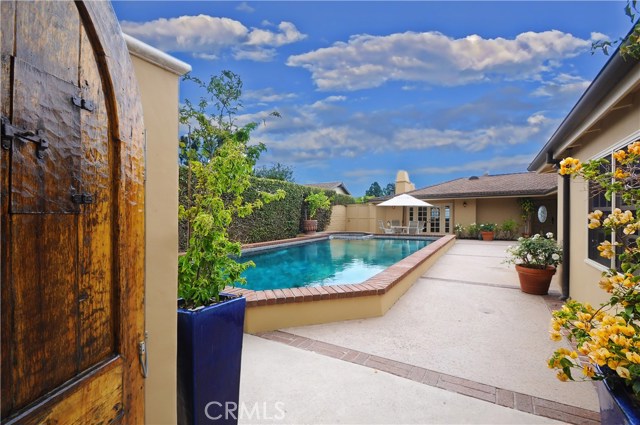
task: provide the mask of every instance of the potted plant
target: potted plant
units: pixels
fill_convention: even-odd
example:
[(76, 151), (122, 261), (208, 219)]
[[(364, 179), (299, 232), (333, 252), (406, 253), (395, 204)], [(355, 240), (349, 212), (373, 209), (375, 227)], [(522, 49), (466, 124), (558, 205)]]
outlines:
[(481, 237), (483, 241), (493, 241), (495, 236), (495, 231), (497, 227), (497, 224), (491, 223), (484, 223), (479, 225), (479, 229)]
[(550, 232), (543, 236), (536, 234), (529, 238), (519, 238), (517, 246), (510, 246), (507, 250), (508, 257), (506, 262), (514, 264), (519, 277), (521, 290), (526, 293), (537, 295), (547, 295), (551, 280), (556, 271), (556, 267), (562, 262), (562, 249), (553, 238), (553, 234)]
[[(551, 339), (558, 341), (564, 336), (576, 345), (577, 352), (562, 348), (555, 351), (549, 360), (548, 366), (556, 371), (559, 380), (598, 380), (598, 393), (600, 400), (601, 418), (602, 424), (640, 424), (640, 301), (640, 249), (636, 241), (637, 233), (640, 228), (640, 219), (637, 212), (616, 208), (605, 217), (602, 211), (596, 210), (588, 215), (588, 226), (591, 230), (601, 227), (614, 239), (603, 241), (597, 249), (604, 258), (617, 260), (617, 266), (604, 272), (598, 284), (611, 297), (598, 308), (571, 299), (552, 315)], [(580, 176), (593, 183), (596, 194), (601, 193), (610, 201), (614, 194), (626, 205), (637, 211), (640, 206), (640, 187), (637, 176), (640, 169), (640, 141), (636, 141), (622, 150), (615, 152), (616, 166), (614, 171), (605, 171), (607, 160), (594, 160), (584, 164), (573, 158), (565, 158), (560, 164), (560, 173), (564, 175)], [(579, 354), (586, 358), (581, 364), (577, 359)], [(577, 377), (572, 374), (573, 369), (581, 370)]]
[(228, 239), (228, 229), (234, 217), (245, 217), (255, 209), (271, 201), (284, 198), (285, 192), (279, 189), (275, 194), (263, 193), (253, 202), (246, 201), (242, 196), (250, 184), (250, 179), (256, 161), (265, 145), (247, 145), (250, 133), (256, 126), (253, 122), (241, 128), (234, 127), (231, 117), (233, 107), (240, 94), (241, 81), (238, 76), (227, 70), (219, 77), (212, 77), (212, 84), (206, 85), (220, 105), (226, 105), (213, 125), (205, 110), (206, 100), (194, 107), (189, 101), (181, 111), (181, 119), (192, 119), (201, 125), (191, 136), (198, 152), (209, 152), (203, 159), (189, 161), (195, 184), (188, 207), (180, 204), (179, 217), (189, 223), (191, 231), (186, 252), (179, 257), (178, 274), (178, 341), (177, 368), (178, 398), (177, 402), (178, 424), (205, 424), (211, 417), (218, 418), (220, 423), (237, 423), (237, 415), (227, 406), (238, 406), (244, 316), (246, 302), (244, 298), (222, 293), (225, 287), (245, 283), (242, 272), (254, 264), (250, 261), (240, 262), (241, 244)]
[(307, 234), (312, 234), (316, 232), (318, 223), (317, 220), (317, 213), (322, 210), (330, 210), (331, 202), (324, 192), (314, 192), (306, 197), (305, 200), (307, 207), (308, 218), (305, 219), (303, 223), (304, 232)]
[(524, 228), (523, 237), (531, 237), (531, 221), (534, 213), (535, 207), (534, 202), (529, 198), (519, 198), (518, 200), (521, 210), (521, 216), (523, 223)]

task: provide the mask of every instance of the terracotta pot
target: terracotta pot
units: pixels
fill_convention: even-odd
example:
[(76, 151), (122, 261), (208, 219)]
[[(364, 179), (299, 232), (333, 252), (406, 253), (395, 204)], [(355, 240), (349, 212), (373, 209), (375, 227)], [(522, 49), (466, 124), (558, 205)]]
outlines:
[(304, 220), (303, 223), (303, 228), (305, 233), (307, 234), (311, 234), (316, 233), (317, 229), (317, 220)]
[(545, 269), (540, 269), (524, 267), (516, 264), (516, 270), (518, 273), (521, 290), (526, 293), (537, 295), (547, 295), (551, 280), (556, 271), (556, 267), (549, 266)]
[(494, 232), (488, 231), (490, 232), (485, 231), (481, 231), (482, 240), (485, 241), (493, 241), (494, 239)]

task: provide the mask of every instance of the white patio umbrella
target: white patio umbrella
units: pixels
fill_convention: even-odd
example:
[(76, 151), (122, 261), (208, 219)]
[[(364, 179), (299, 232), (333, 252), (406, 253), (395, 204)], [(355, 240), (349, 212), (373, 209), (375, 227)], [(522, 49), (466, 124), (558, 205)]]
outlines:
[(432, 207), (433, 205), (429, 203), (416, 198), (410, 195), (406, 194), (401, 194), (377, 205), (379, 207), (390, 207), (403, 206), (403, 223), (405, 215), (404, 212), (404, 207)]
[(416, 198), (410, 195), (406, 194), (401, 194), (377, 205), (379, 207), (397, 206), (422, 207), (432, 207), (433, 205), (429, 203)]

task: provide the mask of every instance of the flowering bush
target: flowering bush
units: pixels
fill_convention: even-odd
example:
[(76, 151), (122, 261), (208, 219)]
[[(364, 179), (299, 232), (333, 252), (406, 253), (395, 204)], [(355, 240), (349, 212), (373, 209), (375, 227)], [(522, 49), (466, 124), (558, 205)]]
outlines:
[(497, 228), (498, 227), (497, 224), (493, 223), (484, 223), (479, 225), (479, 230), (482, 232), (494, 232)]
[(562, 263), (562, 249), (553, 238), (554, 234), (550, 232), (543, 236), (536, 234), (529, 238), (519, 237), (517, 246), (511, 246), (507, 248), (508, 257), (506, 262), (519, 265), (525, 267), (539, 269), (545, 269), (549, 266), (556, 266)]
[[(563, 381), (576, 379), (571, 372), (574, 367), (581, 370), (581, 379), (601, 380), (609, 377), (623, 381), (630, 386), (636, 395), (640, 395), (640, 277), (637, 272), (640, 268), (640, 250), (635, 240), (640, 226), (640, 221), (633, 211), (616, 208), (605, 219), (603, 212), (598, 210), (591, 212), (588, 217), (588, 228), (593, 229), (601, 227), (614, 236), (613, 241), (607, 240), (598, 247), (601, 256), (609, 259), (617, 257), (619, 269), (610, 269), (602, 274), (599, 286), (610, 295), (610, 300), (596, 309), (587, 303), (569, 301), (559, 310), (553, 312), (551, 336), (552, 340), (561, 340), (563, 328), (568, 340), (576, 343), (577, 352), (562, 348), (555, 351), (548, 363), (549, 368), (558, 369), (557, 378)], [(614, 195), (619, 195), (625, 205), (637, 208), (640, 203), (640, 181), (638, 177), (640, 161), (640, 140), (612, 154), (616, 162), (614, 171), (602, 171), (609, 162), (606, 158), (582, 164), (578, 159), (567, 158), (561, 162), (560, 174), (579, 176), (596, 183), (596, 190), (610, 200)], [(581, 365), (578, 359), (578, 352), (586, 357), (585, 364)]]

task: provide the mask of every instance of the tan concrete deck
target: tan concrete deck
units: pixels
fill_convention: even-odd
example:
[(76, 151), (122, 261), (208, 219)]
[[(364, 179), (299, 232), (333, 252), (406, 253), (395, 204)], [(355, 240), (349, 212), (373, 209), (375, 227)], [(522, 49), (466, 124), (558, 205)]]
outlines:
[[(592, 383), (560, 383), (546, 366), (546, 360), (557, 345), (548, 339), (549, 311), (548, 302), (554, 298), (529, 295), (519, 291), (517, 275), (513, 267), (502, 263), (508, 243), (463, 240), (458, 242), (382, 317), (287, 329), (245, 338), (241, 392), (241, 401), (250, 407), (258, 402), (272, 418), (244, 415), (242, 423), (551, 423), (550, 417), (567, 423), (599, 424), (597, 397)], [(284, 415), (277, 416), (276, 401), (284, 410)], [(558, 293), (557, 276), (551, 290)]]

